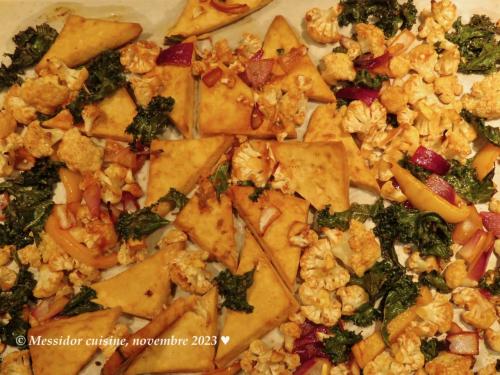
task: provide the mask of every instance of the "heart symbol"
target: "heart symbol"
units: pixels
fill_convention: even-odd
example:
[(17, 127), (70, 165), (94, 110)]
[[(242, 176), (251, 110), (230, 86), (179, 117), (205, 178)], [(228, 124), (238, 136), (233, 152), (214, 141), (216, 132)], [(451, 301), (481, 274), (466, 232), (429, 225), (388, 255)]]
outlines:
[(221, 336), (220, 338), (223, 343), (226, 344), (229, 342), (230, 338), (229, 336)]

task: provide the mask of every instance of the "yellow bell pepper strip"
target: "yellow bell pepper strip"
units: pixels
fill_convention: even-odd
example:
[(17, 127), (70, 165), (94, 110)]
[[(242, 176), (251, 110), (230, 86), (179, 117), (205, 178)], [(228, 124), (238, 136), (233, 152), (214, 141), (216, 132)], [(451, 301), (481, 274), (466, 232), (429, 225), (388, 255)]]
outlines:
[(473, 160), (472, 165), (475, 169), (477, 173), (479, 180), (483, 180), (494, 168), (496, 161), (500, 155), (500, 147), (497, 146), (491, 143), (486, 143), (476, 155)]
[(69, 203), (76, 203), (76, 202), (80, 203), (82, 198), (82, 192), (79, 186), (82, 181), (82, 176), (78, 173), (71, 171), (66, 168), (61, 168), (59, 171), (60, 178), (62, 182), (66, 192), (66, 202)]
[(433, 192), (423, 183), (412, 175), (409, 171), (394, 163), (392, 166), (391, 170), (401, 189), (413, 206), (422, 211), (431, 211), (436, 213), (449, 223), (459, 223), (465, 220), (469, 215), (469, 209), (465, 206), (458, 207), (452, 204), (443, 198)]

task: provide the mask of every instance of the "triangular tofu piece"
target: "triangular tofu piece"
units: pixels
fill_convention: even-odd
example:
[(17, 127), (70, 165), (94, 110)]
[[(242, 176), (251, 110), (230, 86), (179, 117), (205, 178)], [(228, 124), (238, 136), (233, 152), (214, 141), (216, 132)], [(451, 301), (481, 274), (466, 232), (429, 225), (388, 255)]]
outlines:
[[(288, 124), (286, 128), (274, 126), (270, 121), (264, 120), (262, 124), (256, 129), (252, 129), (251, 124), (251, 120), (254, 104), (254, 94), (252, 89), (247, 85), (237, 76), (232, 73), (229, 73), (229, 69), (222, 65), (218, 66), (223, 72), (223, 78), (209, 88), (201, 79), (200, 86), (199, 127), (201, 135), (223, 134), (246, 135), (261, 138), (275, 138), (277, 134), (286, 132), (288, 137), (296, 138), (296, 131), (293, 124)], [(235, 84), (231, 87), (225, 83), (224, 78), (230, 75)]]
[(224, 264), (233, 272), (237, 269), (237, 257), (234, 226), (231, 200), (224, 193), (218, 200), (213, 190), (213, 194), (196, 193), (189, 201), (176, 217), (175, 226), (188, 234), (191, 240), (203, 249), (207, 251), (217, 260)]
[(241, 13), (233, 14), (221, 11), (212, 6), (209, 1), (205, 2), (198, 0), (187, 0), (186, 4), (182, 13), (175, 24), (167, 33), (168, 36), (181, 35), (186, 36), (195, 35), (199, 35), (213, 31), (226, 25), (234, 22), (258, 10), (271, 2), (273, 0), (229, 0), (225, 2), (229, 4), (235, 3), (248, 5), (248, 8)]
[(124, 312), (133, 315), (145, 318), (152, 318), (157, 315), (168, 302), (170, 295), (170, 284), (168, 268), (168, 257), (171, 251), (182, 250), (183, 244), (179, 243), (173, 243), (163, 249), (158, 251), (141, 262), (110, 278), (96, 283), (91, 286), (97, 293), (97, 297), (94, 301), (106, 307), (121, 307)]
[(185, 140), (154, 140), (151, 144), (151, 157), (146, 202), (146, 206), (154, 203), (168, 192), (170, 188), (174, 188), (182, 193), (187, 194), (195, 187), (196, 183), (200, 177), (208, 175), (213, 167), (225, 151), (229, 148), (233, 141), (233, 137), (227, 136), (217, 136), (208, 138)]
[(349, 182), (348, 167), (345, 149), (341, 142), (316, 142), (312, 143), (298, 142), (275, 142), (270, 145), (274, 155), (279, 165), (275, 173), (275, 179), (278, 174), (288, 182), (289, 187), (311, 203), (318, 210), (330, 204), (333, 211), (346, 211), (349, 207)]
[[(312, 85), (310, 90), (306, 94), (310, 99), (322, 102), (335, 102), (335, 96), (330, 88), (323, 79), (307, 53), (297, 58), (292, 69), (280, 80), (283, 87), (294, 85), (298, 76), (304, 76), (312, 79)], [(276, 16), (266, 34), (263, 45), (264, 55), (265, 58), (278, 58), (282, 53), (287, 54), (294, 48), (298, 48), (303, 45), (291, 27), (283, 16)]]
[(75, 67), (81, 65), (106, 50), (117, 48), (138, 37), (142, 31), (141, 25), (137, 23), (120, 22), (100, 19), (88, 19), (75, 15), (69, 15), (63, 28), (53, 44), (35, 68), (37, 72), (43, 68), (49, 58), (57, 58), (61, 60), (69, 67)]
[(366, 165), (364, 160), (357, 145), (349, 132), (345, 131), (342, 126), (342, 121), (344, 109), (337, 111), (336, 104), (330, 104), (320, 105), (316, 108), (311, 117), (304, 138), (304, 142), (337, 141), (342, 142), (345, 148), (347, 156), (350, 182), (355, 186), (369, 190), (379, 194), (380, 188), (374, 175)]
[[(234, 186), (231, 188), (232, 200), (239, 214), (246, 223), (270, 259), (272, 263), (287, 286), (292, 289), (295, 283), (301, 251), (299, 247), (291, 245), (289, 241), (289, 233), (293, 223), (307, 223), (309, 203), (303, 199), (274, 190), (265, 191), (255, 203), (248, 197), (254, 191), (254, 187)], [(280, 215), (268, 221), (268, 214), (273, 211)]]
[[(217, 289), (214, 287), (203, 296), (193, 310), (186, 313), (160, 335), (157, 339), (167, 339), (173, 337), (179, 341), (175, 344), (155, 345), (147, 347), (132, 363), (125, 372), (125, 375), (171, 372), (198, 372), (211, 370), (214, 368), (213, 361), (215, 353), (215, 347), (212, 341), (217, 332), (217, 302), (218, 298)], [(195, 337), (203, 341), (195, 342)]]
[(243, 312), (227, 310), (225, 321), (220, 335), (230, 337), (226, 345), (220, 340), (215, 361), (219, 368), (227, 365), (249, 346), (251, 342), (263, 336), (287, 320), (288, 316), (297, 310), (298, 303), (278, 275), (257, 242), (248, 230), (245, 235), (245, 242), (241, 254), (237, 274), (242, 274), (255, 268), (252, 286), (247, 291), (247, 301), (254, 307), (253, 312), (248, 314)]
[(132, 136), (124, 131), (131, 124), (134, 118), (137, 113), (135, 104), (125, 88), (121, 88), (112, 95), (99, 102), (97, 105), (103, 114), (97, 118), (91, 129), (91, 135), (100, 138), (108, 138), (120, 141), (129, 142), (132, 140)]
[[(90, 339), (96, 339), (109, 336), (121, 312), (121, 308), (116, 308), (81, 314), (77, 316), (65, 319), (56, 320), (31, 328), (28, 333), (29, 337), (31, 361), (34, 375), (77, 375), (98, 349), (97, 342), (94, 346)], [(61, 345), (47, 344), (48, 340), (68, 338), (75, 341)]]

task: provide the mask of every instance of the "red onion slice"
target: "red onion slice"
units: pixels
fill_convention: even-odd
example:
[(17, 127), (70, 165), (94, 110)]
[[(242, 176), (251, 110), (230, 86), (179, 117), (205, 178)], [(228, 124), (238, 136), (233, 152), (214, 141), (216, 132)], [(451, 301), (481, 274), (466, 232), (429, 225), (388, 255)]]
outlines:
[(450, 166), (449, 162), (443, 157), (437, 153), (432, 150), (426, 148), (422, 146), (419, 146), (411, 158), (411, 162), (425, 169), (437, 174), (442, 175), (446, 174), (449, 170)]
[(157, 58), (156, 63), (158, 65), (168, 65), (183, 66), (187, 67), (191, 66), (192, 62), (194, 47), (193, 43), (180, 43), (170, 46), (169, 48), (162, 50)]

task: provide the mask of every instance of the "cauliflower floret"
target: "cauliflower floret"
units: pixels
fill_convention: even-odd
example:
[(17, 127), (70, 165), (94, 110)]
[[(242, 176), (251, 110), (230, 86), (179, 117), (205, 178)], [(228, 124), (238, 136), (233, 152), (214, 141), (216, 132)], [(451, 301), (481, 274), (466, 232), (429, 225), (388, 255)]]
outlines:
[(346, 285), (350, 280), (349, 272), (339, 265), (336, 261), (331, 249), (331, 245), (328, 239), (321, 239), (305, 250), (300, 260), (300, 275), (310, 287), (317, 288), (324, 288), (329, 291), (332, 291)]
[(353, 63), (347, 54), (343, 53), (330, 53), (323, 57), (320, 62), (319, 67), (320, 72), (323, 78), (327, 83), (331, 85), (335, 85), (339, 81), (353, 81), (356, 76), (356, 71), (354, 67)]
[(52, 138), (52, 134), (48, 131), (46, 131), (40, 126), (39, 121), (34, 121), (27, 126), (26, 130), (23, 134), (23, 144), (30, 154), (37, 158), (39, 158), (52, 155), (54, 151), (52, 147), (53, 142)]
[(404, 333), (398, 337), (396, 342), (391, 346), (391, 350), (394, 356), (395, 360), (405, 366), (405, 368), (409, 369), (413, 371), (417, 370), (423, 367), (425, 362), (424, 356), (420, 349), (421, 341), (417, 335), (413, 333)]
[(251, 33), (243, 33), (243, 36), (236, 50), (237, 53), (248, 59), (252, 58), (262, 47), (262, 43), (261, 39), (257, 36)]
[(33, 295), (38, 298), (45, 298), (50, 297), (56, 293), (61, 286), (64, 277), (64, 273), (60, 271), (52, 271), (49, 266), (44, 264), (40, 267), (38, 276), (37, 283), (33, 291)]
[(496, 213), (500, 213), (500, 199), (498, 199), (494, 197), (493, 196), (489, 203), (489, 210), (492, 212)]
[(498, 373), (496, 370), (496, 362), (492, 362), (490, 363), (484, 367), (483, 367), (477, 371), (477, 375), (497, 375)]
[(453, 293), (453, 302), (458, 306), (463, 307), (467, 310), (461, 314), (461, 318), (467, 323), (477, 328), (486, 329), (490, 327), (497, 319), (495, 308), (493, 304), (480, 293), (478, 289), (470, 288), (464, 288), (459, 291)]
[(350, 38), (343, 36), (341, 36), (340, 43), (343, 47), (347, 49), (347, 54), (351, 60), (353, 60), (358, 57), (361, 53), (361, 48), (358, 42)]
[(75, 261), (62, 249), (57, 244), (50, 235), (45, 232), (43, 232), (41, 236), (41, 241), (39, 245), (38, 244), (38, 249), (41, 255), (43, 263), (48, 264), (51, 270), (56, 271), (61, 271), (65, 270), (68, 271), (74, 268)]
[(209, 279), (210, 275), (206, 269), (206, 261), (208, 258), (208, 253), (204, 251), (187, 251), (183, 250), (177, 252), (169, 262), (169, 267), (171, 279), (173, 282), (183, 289), (191, 293), (202, 294), (206, 293), (212, 286), (212, 285)]
[(41, 266), (41, 253), (37, 246), (32, 244), (18, 250), (17, 255), (21, 264), (26, 265), (37, 268)]
[(26, 80), (21, 87), (20, 93), (21, 98), (29, 105), (33, 106), (37, 111), (46, 114), (50, 114), (54, 112), (56, 108), (64, 104), (68, 101), (70, 93), (69, 88), (60, 83), (58, 77), (54, 75), (49, 75), (39, 78)]
[(123, 242), (120, 246), (117, 255), (117, 259), (119, 264), (126, 265), (130, 264), (144, 260), (145, 256), (145, 251), (137, 251), (129, 246), (129, 243)]
[(133, 73), (138, 73), (140, 74), (150, 72), (156, 65), (156, 60), (160, 52), (160, 48), (155, 42), (142, 40), (135, 43), (130, 44), (120, 50), (120, 62), (127, 70)]
[(439, 266), (435, 256), (431, 256), (421, 257), (419, 251), (414, 251), (408, 258), (406, 262), (407, 267), (413, 271), (417, 273), (430, 272), (434, 270), (439, 270)]
[(101, 194), (104, 202), (110, 202), (111, 204), (115, 204), (120, 202), (122, 194), (122, 187), (125, 185), (126, 179), (129, 169), (126, 168), (118, 164), (114, 163), (107, 167), (104, 171), (98, 173), (98, 179), (102, 189)]
[(473, 287), (477, 286), (477, 281), (469, 278), (466, 264), (463, 259), (459, 259), (449, 264), (444, 273), (445, 280), (447, 284), (450, 288), (454, 289), (458, 287)]
[(428, 44), (433, 45), (438, 42), (441, 42), (445, 40), (445, 32), (443, 28), (434, 18), (429, 15), (429, 16), (423, 18), (423, 19), (419, 26), (418, 31), (418, 38), (425, 39)]
[(446, 76), (437, 78), (434, 82), (434, 90), (436, 94), (439, 98), (444, 104), (448, 104), (455, 100), (455, 96), (461, 95), (463, 88), (461, 84), (460, 84), (456, 75)]
[(308, 225), (302, 222), (295, 221), (290, 227), (288, 235), (289, 243), (295, 246), (304, 248), (310, 246), (318, 240), (318, 236), (316, 232)]
[(186, 234), (184, 232), (174, 228), (166, 233), (161, 239), (158, 245), (160, 249), (164, 249), (168, 245), (173, 243), (186, 242), (188, 238)]
[(370, 24), (359, 23), (355, 25), (355, 32), (357, 36), (358, 43), (359, 43), (361, 48), (361, 52), (364, 53), (370, 52), (376, 57), (383, 55), (385, 51), (385, 41), (384, 34), (382, 30), (375, 26)]
[(293, 85), (285, 94), (281, 96), (277, 106), (278, 110), (278, 120), (285, 124), (301, 125), (304, 122), (306, 113), (307, 99), (305, 95), (305, 91), (297, 86)]
[(287, 353), (282, 349), (273, 349), (268, 347), (260, 340), (255, 340), (250, 344), (249, 349), (242, 354), (241, 361), (241, 367), (245, 374), (254, 375), (271, 374), (288, 375), (292, 375), (297, 367), (300, 365), (300, 357), (296, 354)]
[(15, 151), (21, 147), (22, 147), (22, 139), (20, 135), (16, 133), (12, 133), (5, 139), (0, 139), (0, 176), (4, 177), (10, 175), (14, 171), (14, 167), (16, 159)]
[[(3, 266), (9, 263), (12, 259), (12, 255), (15, 251), (15, 247), (11, 245), (6, 245), (0, 248), (0, 266)], [(19, 257), (19, 252), (17, 252), (17, 253)]]
[(24, 350), (20, 351), (15, 351), (3, 356), (2, 361), (0, 367), (0, 374), (5, 375), (32, 375), (32, 372), (30, 364), (30, 355), (29, 350)]
[(440, 352), (438, 356), (431, 361), (426, 364), (425, 369), (428, 375), (472, 375), (473, 373), (471, 369), (473, 358), (472, 356), (464, 356), (447, 352)]
[(442, 76), (454, 75), (458, 72), (458, 68), (460, 63), (460, 53), (457, 47), (453, 45), (453, 47), (446, 50), (439, 56), (439, 59), (434, 69)]
[(450, 129), (452, 125), (443, 118), (442, 113), (442, 109), (436, 105), (430, 105), (423, 101), (419, 101), (415, 106), (415, 110), (419, 113), (415, 122), (415, 126), (421, 136), (426, 137), (425, 142), (427, 147), (433, 148), (441, 146), (442, 136), (445, 131)]
[(408, 102), (408, 96), (401, 86), (386, 86), (382, 91), (380, 95), (380, 102), (382, 103), (389, 113), (397, 113), (405, 108)]
[(75, 270), (68, 275), (69, 280), (73, 286), (78, 287), (84, 285), (89, 285), (99, 280), (101, 276), (101, 274), (99, 270), (91, 266), (75, 261)]
[(372, 129), (376, 130), (385, 128), (386, 124), (386, 110), (378, 101), (374, 101), (371, 106), (367, 106), (364, 102), (357, 100), (350, 102), (345, 115), (342, 121), (342, 125), (345, 130), (351, 133), (367, 133)]
[[(81, 135), (77, 128), (73, 128), (65, 133), (59, 146), (57, 154), (60, 159), (65, 162), (69, 169), (78, 171), (83, 173), (88, 172), (94, 172), (100, 170), (103, 160), (103, 149), (94, 144), (91, 139), (85, 136)], [(78, 153), (74, 151), (78, 149)]]
[(422, 99), (428, 98), (434, 94), (433, 86), (424, 82), (421, 76), (416, 74), (411, 74), (409, 78), (404, 82), (403, 87), (404, 91), (407, 93), (409, 102), (412, 105), (414, 105)]
[(473, 84), (472, 89), (470, 94), (467, 94), (462, 97), (462, 102), (465, 108), (476, 115), (491, 120), (500, 118), (500, 71), (487, 76), (480, 81)]
[(384, 351), (376, 357), (365, 366), (363, 370), (363, 375), (409, 375), (413, 372), (411, 370), (395, 360), (388, 351)]
[(397, 114), (397, 120), (398, 124), (411, 126), (412, 125), (413, 125), (418, 115), (415, 111), (412, 110), (408, 107), (403, 108), (405, 109), (400, 110)]
[(5, 110), (1, 110), (0, 113), (0, 138), (5, 138), (11, 134), (16, 130), (17, 124), (16, 120), (10, 111)]
[(12, 270), (5, 266), (0, 266), (0, 288), (2, 291), (6, 291), (11, 289), (15, 284), (16, 282), (17, 276), (16, 272)]
[(447, 296), (439, 293), (437, 293), (431, 303), (421, 306), (417, 306), (416, 312), (419, 317), (425, 321), (433, 323), (437, 325), (439, 332), (443, 333), (448, 331), (451, 327), (452, 322), (453, 318), (453, 309), (452, 305), (449, 301)]
[(308, 11), (305, 16), (307, 34), (315, 41), (319, 43), (334, 43), (340, 40), (341, 36), (339, 32), (339, 26), (337, 20), (337, 18), (340, 12), (340, 7), (337, 3), (337, 6), (326, 9), (313, 8)]
[(238, 147), (235, 151), (232, 160), (232, 179), (238, 181), (251, 181), (258, 187), (264, 187), (271, 176), (276, 164), (276, 161), (268, 144), (266, 144), (261, 151), (253, 147), (251, 142), (245, 142)]
[(499, 353), (500, 353), (500, 332), (498, 331), (494, 331), (493, 329), (489, 328), (487, 330), (486, 328), (484, 339), (485, 337), (485, 341), (489, 348)]
[(301, 312), (311, 321), (317, 324), (322, 324), (329, 327), (333, 326), (337, 323), (341, 316), (341, 304), (330, 292), (322, 288), (314, 288), (304, 283), (299, 286), (298, 294), (301, 302)]
[(400, 78), (404, 76), (409, 72), (410, 68), (410, 62), (409, 58), (406, 54), (403, 54), (395, 56), (390, 60), (389, 65), (389, 69), (392, 77), (396, 78)]
[(388, 200), (396, 202), (401, 203), (407, 200), (407, 198), (400, 189), (396, 187), (392, 181), (386, 181), (382, 186), (380, 190), (380, 196)]
[[(83, 85), (87, 79), (89, 75), (88, 70), (84, 67), (76, 69), (72, 69), (66, 66), (64, 62), (59, 59), (54, 57), (47, 60), (47, 72), (58, 77), (60, 81), (64, 82), (70, 90), (75, 92), (81, 89)], [(43, 71), (40, 75), (46, 75)]]
[(438, 2), (436, 1), (431, 1), (431, 10), (432, 16), (437, 23), (446, 31), (450, 30), (454, 22), (457, 17), (457, 7), (449, 0), (443, 0)]
[(26, 125), (37, 119), (37, 109), (33, 106), (27, 104), (21, 97), (21, 89), (19, 85), (13, 85), (8, 91), (5, 97), (4, 104), (6, 110), (11, 113), (17, 122)]
[(426, 44), (420, 44), (411, 50), (409, 54), (410, 64), (411, 69), (415, 71), (420, 75), (421, 75), (425, 82), (433, 82), (437, 75), (434, 68), (438, 60), (438, 56), (432, 45)]
[(294, 345), (294, 341), (301, 336), (301, 329), (300, 325), (295, 322), (289, 322), (281, 324), (279, 328), (284, 337), (284, 347), (288, 352), (292, 352)]
[(163, 85), (161, 78), (157, 75), (150, 74), (142, 76), (133, 75), (129, 78), (129, 82), (131, 83), (134, 94), (138, 104), (142, 106), (147, 106), (153, 97), (157, 96), (162, 91)]
[(368, 302), (369, 298), (367, 292), (361, 287), (356, 285), (352, 285), (339, 288), (336, 292), (336, 295), (340, 298), (342, 305), (342, 315), (351, 315), (362, 305)]

